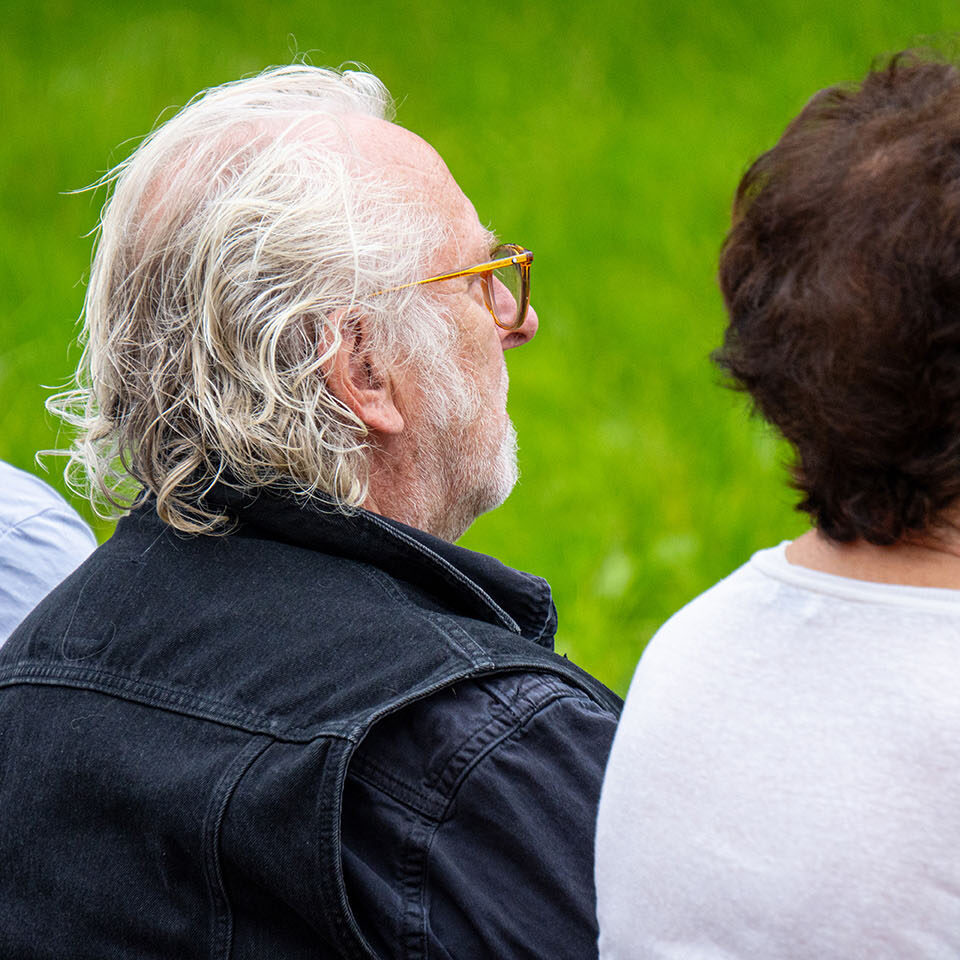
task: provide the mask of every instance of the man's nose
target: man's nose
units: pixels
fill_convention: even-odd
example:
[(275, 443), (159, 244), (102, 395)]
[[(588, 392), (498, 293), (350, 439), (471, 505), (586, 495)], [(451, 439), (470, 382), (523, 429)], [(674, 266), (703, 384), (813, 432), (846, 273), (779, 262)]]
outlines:
[(528, 306), (523, 325), (515, 330), (508, 330), (498, 327), (502, 349), (506, 350), (526, 344), (536, 335), (539, 323), (537, 314), (532, 304)]

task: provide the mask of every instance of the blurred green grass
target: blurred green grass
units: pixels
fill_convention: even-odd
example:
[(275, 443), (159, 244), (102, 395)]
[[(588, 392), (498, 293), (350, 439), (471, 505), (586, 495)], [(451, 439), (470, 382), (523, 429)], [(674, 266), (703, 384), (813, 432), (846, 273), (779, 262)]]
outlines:
[[(535, 344), (510, 354), (511, 410), (521, 438), (522, 483), (505, 507), (477, 521), (462, 543), (551, 579), (560, 613), (559, 648), (623, 693), (645, 642), (668, 615), (759, 549), (805, 529), (784, 479), (785, 449), (749, 414), (742, 399), (719, 389), (707, 358), (722, 334), (723, 313), (713, 274), (733, 189), (747, 162), (771, 144), (816, 88), (859, 79), (875, 56), (960, 27), (956, 2), (920, 0), (904, 5), (875, 0), (841, 5), (823, 0), (597, 3), (538, 0), (521, 4), (363, 3), (154, 2), (148, 10), (109, 0), (95, 6), (70, 2), (19, 4), (6, 12), (0, 50), (4, 126), (0, 158), (0, 457), (32, 470), (35, 450), (67, 443), (43, 408), (46, 387), (63, 383), (76, 361), (75, 327), (100, 196), (66, 193), (89, 183), (131, 149), (131, 141), (199, 89), (305, 55), (321, 66), (359, 60), (383, 78), (399, 102), (399, 121), (436, 145), (480, 213), (504, 237), (535, 249), (534, 296), (542, 327)], [(52, 460), (50, 478), (61, 490), (60, 462)]]

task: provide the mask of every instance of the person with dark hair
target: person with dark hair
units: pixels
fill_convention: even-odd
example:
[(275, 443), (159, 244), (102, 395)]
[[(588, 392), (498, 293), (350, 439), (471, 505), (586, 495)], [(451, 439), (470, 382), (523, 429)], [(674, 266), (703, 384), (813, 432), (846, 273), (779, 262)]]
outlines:
[(960, 70), (955, 62), (909, 51), (875, 68), (857, 88), (834, 87), (816, 94), (773, 147), (752, 164), (739, 186), (718, 272), (730, 322), (715, 361), (794, 448), (793, 481), (814, 528), (791, 543), (765, 550), (670, 619), (653, 640), (638, 665), (606, 773), (599, 814), (596, 870), (601, 958), (780, 958), (897, 960), (960, 957), (960, 440)]

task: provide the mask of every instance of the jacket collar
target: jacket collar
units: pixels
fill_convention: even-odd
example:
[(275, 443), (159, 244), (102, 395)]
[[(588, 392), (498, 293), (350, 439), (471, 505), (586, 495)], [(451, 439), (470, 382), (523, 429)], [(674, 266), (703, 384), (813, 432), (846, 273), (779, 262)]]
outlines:
[[(492, 557), (460, 547), (392, 519), (356, 507), (345, 514), (326, 496), (302, 500), (261, 491), (251, 494), (218, 483), (203, 499), (211, 507), (223, 507), (237, 522), (236, 534), (266, 537), (375, 566), (391, 576), (428, 590), (453, 611), (491, 622), (552, 650), (557, 618), (549, 584), (542, 578), (507, 567)], [(145, 507), (154, 509), (152, 499)]]

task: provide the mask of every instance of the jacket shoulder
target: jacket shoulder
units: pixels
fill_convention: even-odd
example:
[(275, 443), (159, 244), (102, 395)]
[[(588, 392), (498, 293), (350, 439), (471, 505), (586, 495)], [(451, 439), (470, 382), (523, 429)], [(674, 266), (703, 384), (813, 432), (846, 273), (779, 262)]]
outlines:
[(390, 714), (374, 726), (351, 759), (350, 774), (432, 819), (441, 819), (462, 782), (482, 759), (554, 703), (562, 711), (596, 719), (601, 727), (612, 732), (618, 720), (617, 712), (591, 698), (586, 692), (560, 676), (548, 672), (514, 671), (490, 675), (470, 677)]

